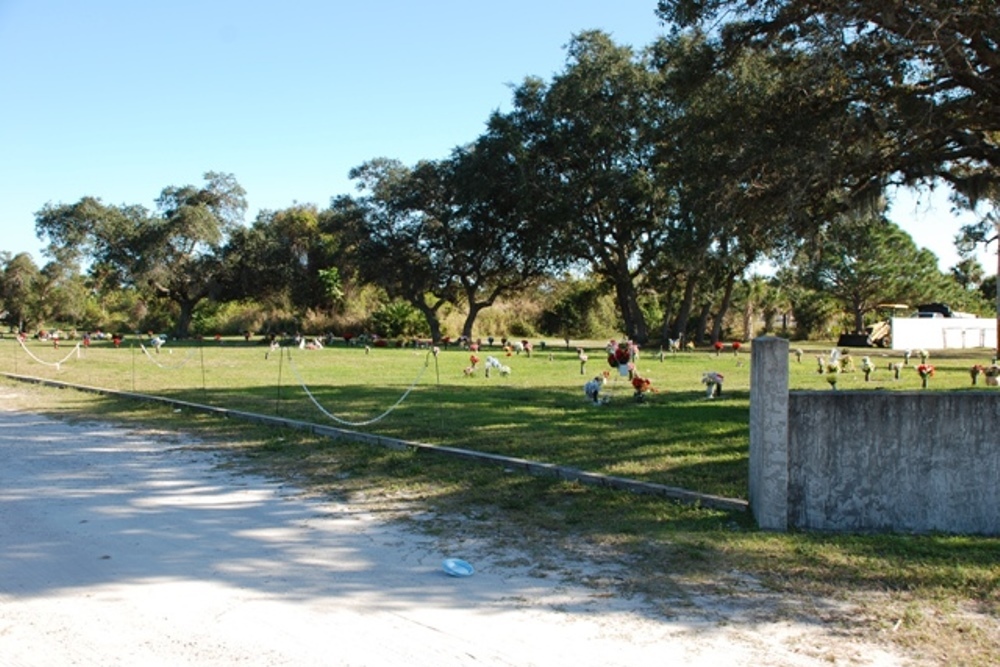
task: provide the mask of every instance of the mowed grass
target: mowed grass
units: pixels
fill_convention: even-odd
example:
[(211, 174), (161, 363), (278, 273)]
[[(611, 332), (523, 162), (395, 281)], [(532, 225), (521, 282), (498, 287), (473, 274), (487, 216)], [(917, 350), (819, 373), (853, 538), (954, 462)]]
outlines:
[[(123, 420), (192, 433), (233, 453), (233, 465), (295, 482), (316, 493), (379, 498), (439, 517), (420, 525), (445, 537), (479, 535), (534, 551), (541, 563), (550, 552), (600, 554), (629, 566), (618, 587), (671, 609), (694, 593), (708, 592), (744, 598), (748, 586), (781, 596), (768, 613), (779, 616), (817, 616), (846, 632), (896, 644), (941, 664), (990, 665), (1000, 656), (1000, 539), (971, 536), (780, 534), (757, 531), (748, 516), (556, 480), (512, 474), (496, 467), (408, 450), (396, 451), (269, 428), (104, 396), (17, 385), (35, 410), (66, 418)], [(750, 362), (749, 350), (699, 351), (662, 355), (649, 349), (640, 356), (637, 370), (658, 389), (644, 404), (634, 402), (631, 387), (606, 364), (599, 342), (588, 345), (589, 360), (582, 374), (575, 350), (559, 345), (507, 358), (499, 349), (479, 351), (482, 361), (491, 354), (512, 368), (508, 376), (464, 373), (471, 353), (451, 347), (434, 358), (425, 350), (336, 346), (320, 350), (287, 349), (266, 359), (264, 346), (239, 340), (171, 343), (157, 355), (128, 339), (119, 350), (103, 342), (66, 359), (73, 346), (28, 342), (30, 354), (10, 339), (0, 340), (0, 371), (96, 387), (153, 394), (217, 406), (332, 425), (375, 421), (356, 430), (433, 444), (460, 447), (656, 482), (729, 497), (746, 498)], [(855, 371), (839, 375), (839, 390), (921, 391), (915, 356), (896, 379), (888, 364), (904, 360), (899, 352), (854, 350)], [(982, 379), (973, 387), (969, 367), (992, 361), (989, 350), (933, 353), (927, 361), (937, 367), (928, 390), (986, 390)], [(791, 388), (828, 391), (815, 357), (829, 353), (829, 346), (813, 345), (790, 357)], [(608, 369), (608, 405), (593, 406), (584, 399), (582, 383)], [(723, 398), (709, 401), (700, 380), (706, 370), (726, 374)], [(862, 354), (869, 354), (877, 369), (866, 382), (860, 369)], [(816, 601), (833, 598), (846, 604), (835, 609)]]
[[(73, 343), (28, 342), (27, 351), (8, 339), (0, 356), (0, 369), (14, 373), (115, 390), (145, 393), (220, 407), (346, 427), (396, 438), (475, 450), (644, 480), (735, 498), (746, 498), (749, 395), (749, 353), (697, 351), (667, 354), (652, 349), (641, 354), (636, 369), (656, 390), (641, 404), (635, 401), (630, 383), (605, 362), (605, 352), (595, 343), (587, 347), (588, 361), (582, 368), (574, 347), (537, 345), (533, 354), (506, 354), (498, 347), (480, 350), (477, 372), (466, 376), (471, 353), (454, 346), (441, 349), (435, 357), (426, 349), (333, 346), (316, 350), (286, 348), (269, 354), (263, 344), (238, 340), (170, 343), (157, 353), (140, 337), (115, 347), (105, 340), (75, 352)], [(871, 352), (877, 369), (865, 382), (859, 353), (854, 353), (856, 370), (839, 375), (838, 389), (920, 389), (915, 357), (896, 380), (887, 364), (902, 361), (900, 353)], [(990, 363), (988, 352), (931, 360), (939, 368), (931, 382), (932, 389), (972, 389), (969, 369), (973, 363)], [(830, 390), (815, 358), (830, 350), (817, 347), (790, 357), (791, 387)], [(606, 372), (610, 375), (604, 391), (609, 404), (595, 406), (584, 399), (583, 383)], [(700, 377), (708, 370), (726, 375), (722, 400), (708, 400)], [(484, 360), (491, 355), (512, 369), (507, 377), (494, 370), (487, 378)]]
[[(103, 342), (80, 352), (79, 358), (65, 342), (58, 348), (36, 342), (29, 344), (30, 355), (11, 342), (1, 365), (6, 371), (76, 384), (157, 395), (221, 407), (345, 427), (428, 444), (445, 445), (684, 487), (728, 497), (745, 498), (749, 395), (749, 356), (688, 353), (661, 357), (657, 352), (640, 355), (638, 370), (657, 390), (642, 404), (635, 402), (631, 385), (605, 362), (602, 349), (591, 350), (583, 374), (575, 349), (551, 349), (507, 356), (500, 348), (481, 350), (478, 371), (467, 377), (471, 353), (455, 347), (442, 349), (436, 357), (425, 349), (332, 347), (316, 350), (285, 349), (269, 355), (263, 345), (227, 340), (200, 344), (170, 344), (157, 353), (140, 341), (126, 341), (120, 349)], [(610, 403), (596, 407), (585, 399), (582, 384), (607, 370), (610, 376), (604, 391)], [(700, 374), (711, 369), (726, 373), (724, 400), (707, 401)], [(494, 370), (486, 377), (485, 358), (492, 355), (512, 369), (507, 377)], [(58, 368), (48, 365), (71, 354)]]

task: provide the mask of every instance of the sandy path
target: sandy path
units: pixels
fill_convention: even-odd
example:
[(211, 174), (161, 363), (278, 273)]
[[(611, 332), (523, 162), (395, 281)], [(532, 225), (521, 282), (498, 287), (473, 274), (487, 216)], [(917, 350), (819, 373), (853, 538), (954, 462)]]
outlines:
[(423, 665), (441, 667), (456, 665), (757, 665), (904, 664), (883, 651), (848, 646), (826, 637), (815, 627), (778, 624), (751, 627), (698, 620), (670, 621), (648, 614), (640, 604), (552, 578), (533, 577), (529, 572), (480, 555), (475, 576), (451, 578), (440, 569), (442, 558), (467, 554), (441, 552), (435, 541), (387, 524), (362, 506), (306, 499), (272, 481), (220, 470), (215, 455), (171, 439), (99, 424), (70, 425), (26, 413), (0, 409), (0, 665)]

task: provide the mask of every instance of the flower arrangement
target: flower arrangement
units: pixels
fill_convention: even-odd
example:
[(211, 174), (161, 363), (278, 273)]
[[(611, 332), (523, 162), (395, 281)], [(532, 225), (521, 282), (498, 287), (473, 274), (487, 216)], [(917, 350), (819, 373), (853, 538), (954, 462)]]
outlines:
[(626, 342), (616, 344), (615, 341), (611, 341), (607, 348), (608, 356), (608, 365), (614, 367), (631, 362), (631, 355)]
[(724, 347), (724, 343), (720, 341), (716, 341), (713, 345), (716, 355), (717, 356), (719, 356)]
[(975, 364), (970, 369), (970, 374), (973, 386), (977, 386), (979, 377), (985, 373), (986, 367), (980, 364)]
[(470, 365), (465, 368), (463, 372), (466, 377), (474, 375), (477, 370), (480, 359), (477, 355), (473, 353), (469, 356)]
[(842, 370), (841, 364), (838, 361), (832, 360), (826, 364), (825, 369), (826, 380), (830, 384), (832, 389), (836, 390), (839, 377)]
[(583, 348), (578, 348), (576, 349), (578, 361), (580, 362), (580, 374), (585, 374), (585, 368), (589, 357), (586, 353)]
[(802, 349), (801, 348), (797, 348), (794, 350), (794, 354), (798, 363), (801, 363), (802, 357), (804, 353)]
[(711, 399), (722, 395), (722, 387), (724, 379), (724, 375), (720, 373), (712, 371), (703, 373), (701, 382), (707, 386), (707, 398)]
[(501, 376), (506, 377), (510, 375), (511, 371), (510, 367), (501, 363), (497, 358), (491, 355), (486, 358), (485, 367), (485, 376), (490, 377), (491, 369), (497, 370)]
[(928, 351), (924, 349), (923, 349), (918, 352), (921, 362), (921, 364), (926, 364), (927, 360), (930, 356)]
[(632, 377), (634, 370), (632, 363), (636, 354), (637, 350), (636, 346), (630, 342), (624, 341), (616, 344), (612, 339), (607, 348), (608, 352), (608, 356), (607, 360), (609, 365), (619, 369), (619, 373), (623, 376)]
[(645, 402), (646, 394), (657, 391), (652, 386), (651, 381), (647, 378), (643, 378), (634, 372), (631, 381), (634, 391), (634, 397), (637, 402), (641, 403)]
[(738, 355), (740, 350), (743, 344), (739, 341), (733, 341), (732, 346), (734, 356)]
[(933, 375), (935, 370), (933, 366), (925, 363), (920, 363), (916, 369), (922, 380), (922, 387), (926, 389), (929, 378)]
[(870, 356), (864, 356), (862, 359), (861, 366), (866, 382), (870, 381), (870, 375), (875, 369), (875, 367), (871, 360)]
[(853, 360), (849, 353), (845, 353), (839, 356), (839, 361), (841, 368), (841, 372), (854, 372), (855, 368)]
[(986, 379), (985, 382), (987, 386), (1000, 386), (1000, 366), (995, 363), (985, 368), (984, 373)]
[(893, 371), (895, 380), (899, 380), (900, 374), (903, 364), (896, 362), (889, 362), (889, 370)]
[(606, 398), (602, 400), (600, 393), (606, 383), (607, 377), (602, 375), (595, 377), (584, 385), (584, 392), (587, 398), (597, 405), (601, 404), (602, 402), (606, 403), (608, 399)]

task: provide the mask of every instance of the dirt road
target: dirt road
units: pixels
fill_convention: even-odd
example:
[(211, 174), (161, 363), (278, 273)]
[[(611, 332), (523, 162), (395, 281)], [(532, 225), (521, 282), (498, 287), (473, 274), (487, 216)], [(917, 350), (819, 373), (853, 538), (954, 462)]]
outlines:
[[(0, 407), (0, 665), (101, 665), (395, 665), (446, 667), (462, 665), (780, 665), (897, 665), (905, 662), (877, 648), (851, 645), (807, 624), (779, 623), (753, 626), (686, 615), (663, 619), (641, 603), (553, 577), (539, 577), (530, 564), (466, 541), (428, 538), (383, 521), (374, 510), (359, 505), (303, 498), (296, 490), (262, 478), (235, 474), (219, 467), (218, 455), (171, 435), (138, 432), (103, 424), (68, 424)], [(477, 570), (472, 576), (459, 578), (446, 575), (440, 565), (445, 557), (467, 558)]]

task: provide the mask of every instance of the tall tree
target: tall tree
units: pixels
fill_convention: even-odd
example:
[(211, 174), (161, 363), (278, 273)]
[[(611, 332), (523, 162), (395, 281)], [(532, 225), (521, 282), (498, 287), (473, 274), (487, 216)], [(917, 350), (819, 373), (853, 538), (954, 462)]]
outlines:
[(329, 280), (334, 276), (330, 272), (336, 269), (332, 255), (340, 240), (321, 224), (321, 214), (315, 205), (297, 204), (279, 211), (261, 210), (251, 226), (237, 229), (230, 237), (224, 252), (226, 268), (226, 297), (233, 298), (274, 299), (291, 305), (301, 317), (308, 308), (329, 311), (336, 306), (340, 298), (337, 290), (331, 290)]
[(425, 163), (414, 175), (425, 184), (436, 184), (424, 189), (431, 195), (425, 202), (425, 210), (432, 213), (440, 224), (440, 247), (462, 292), (467, 312), (462, 331), (463, 336), (472, 337), (477, 315), (503, 297), (515, 295), (535, 284), (562, 262), (555, 240), (543, 225), (542, 216), (533, 208), (525, 176), (518, 163), (521, 148), (502, 126), (492, 124), (487, 132), (469, 146), (455, 150), (448, 160), (433, 165)]
[(864, 332), (865, 316), (875, 310), (880, 302), (919, 302), (940, 300), (948, 282), (937, 266), (937, 259), (930, 251), (918, 248), (910, 236), (898, 226), (884, 218), (855, 218), (850, 220), (839, 220), (827, 227), (827, 233), (802, 267), (802, 276), (808, 286), (823, 292), (839, 302), (844, 310), (851, 315), (855, 332)]
[(417, 309), (425, 317), (433, 340), (440, 340), (442, 336), (439, 314), (443, 306), (456, 300), (458, 292), (447, 258), (440, 248), (437, 221), (423, 211), (423, 196), (414, 191), (413, 171), (397, 160), (378, 158), (351, 170), (351, 178), (357, 181), (362, 197), (339, 197), (332, 202), (329, 214), (330, 222), (343, 231), (356, 255), (361, 278), (384, 289), (390, 298), (403, 300)]
[(29, 326), (38, 323), (40, 317), (38, 295), (41, 276), (39, 269), (29, 253), (20, 253), (12, 257), (7, 253), (3, 253), (2, 272), (0, 276), (0, 309), (4, 314), (4, 318), (16, 332), (26, 331)]
[(179, 309), (174, 329), (177, 336), (188, 336), (195, 307), (217, 289), (222, 269), (222, 247), (228, 235), (241, 221), (246, 210), (245, 193), (231, 174), (207, 172), (205, 186), (166, 187), (160, 194), (155, 215), (140, 206), (109, 206), (90, 196), (72, 205), (47, 205), (36, 214), (36, 232), (40, 238), (48, 238), (47, 253), (64, 262), (89, 261), (92, 274), (101, 276), (103, 280), (148, 289), (155, 295), (169, 300)]
[(514, 109), (501, 120), (514, 128), (524, 143), (521, 158), (532, 183), (536, 210), (547, 219), (552, 234), (563, 243), (565, 255), (586, 266), (613, 287), (628, 337), (644, 344), (650, 335), (639, 301), (636, 282), (665, 238), (664, 220), (672, 204), (670, 192), (663, 189), (655, 177), (653, 160), (655, 111), (654, 76), (647, 61), (635, 55), (630, 47), (615, 45), (608, 35), (597, 31), (581, 33), (569, 41), (567, 65), (548, 85), (536, 78), (528, 79), (514, 91)]

